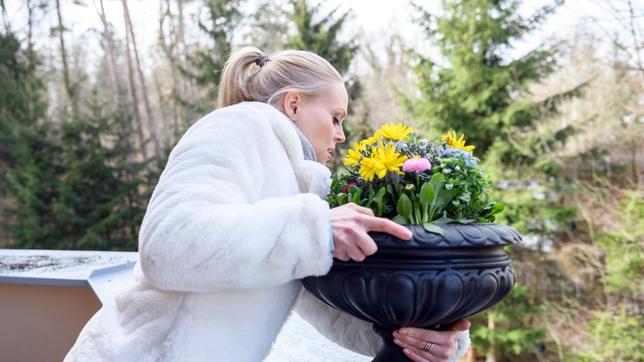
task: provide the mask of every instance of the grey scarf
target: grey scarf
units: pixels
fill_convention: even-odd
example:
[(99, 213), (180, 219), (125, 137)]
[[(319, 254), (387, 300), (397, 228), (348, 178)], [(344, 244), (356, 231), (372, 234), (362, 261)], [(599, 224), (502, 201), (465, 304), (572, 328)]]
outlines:
[(305, 160), (317, 161), (317, 158), (313, 147), (311, 143), (298, 127), (293, 123), (292, 123), (301, 141)]

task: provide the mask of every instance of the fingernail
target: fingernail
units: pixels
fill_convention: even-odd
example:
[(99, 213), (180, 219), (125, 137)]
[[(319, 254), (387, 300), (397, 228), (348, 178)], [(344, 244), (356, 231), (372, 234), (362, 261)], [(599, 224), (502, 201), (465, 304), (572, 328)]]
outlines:
[(397, 339), (394, 339), (394, 343), (399, 344), (401, 344), (401, 341)]
[(407, 330), (405, 329), (401, 329), (400, 328), (399, 333), (403, 335), (407, 335)]
[(406, 354), (410, 354), (410, 351), (407, 349), (403, 349), (403, 352)]

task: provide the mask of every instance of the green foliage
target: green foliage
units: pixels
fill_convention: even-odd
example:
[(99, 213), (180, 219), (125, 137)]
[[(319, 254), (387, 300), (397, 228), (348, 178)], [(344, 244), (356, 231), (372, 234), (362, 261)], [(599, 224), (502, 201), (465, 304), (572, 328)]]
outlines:
[[(313, 5), (307, 0), (289, 0), (293, 11), (288, 15), (295, 28), (295, 33), (287, 39), (283, 47), (312, 51), (331, 63), (345, 79), (345, 83), (348, 92), (350, 105), (354, 103), (362, 94), (362, 86), (359, 81), (347, 74), (350, 65), (358, 49), (357, 39), (340, 40), (339, 36), (345, 25), (350, 15), (350, 11), (337, 15), (339, 6), (324, 15), (320, 9), (324, 3)], [(345, 144), (351, 145), (358, 140), (364, 138), (374, 130), (369, 126), (367, 117), (361, 118), (354, 117), (353, 107), (349, 106), (347, 117), (352, 120), (344, 122)], [(338, 157), (334, 159), (331, 168), (337, 172), (341, 167), (342, 153), (338, 153)]]
[[(332, 181), (331, 190), (328, 200), (331, 207), (339, 206), (350, 202), (371, 208), (376, 216), (389, 218), (401, 224), (424, 225), (427, 231), (443, 234), (439, 224), (454, 223), (491, 222), (504, 208), (503, 204), (498, 204), (489, 200), (488, 192), (491, 182), (478, 166), (478, 160), (470, 152), (451, 147), (445, 143), (436, 143), (426, 139), (422, 139), (412, 130), (402, 138), (383, 138), (383, 132), (398, 128), (401, 133), (406, 126), (400, 124), (396, 126), (386, 124), (371, 137), (358, 143), (347, 160), (348, 173), (335, 176)], [(416, 171), (401, 171), (400, 167), (415, 157), (424, 165)], [(400, 162), (399, 166), (372, 172), (363, 170), (387, 164), (391, 167), (394, 162)], [(367, 145), (363, 142), (372, 142)]]
[(566, 360), (577, 362), (591, 362), (600, 361), (604, 362), (619, 361), (640, 361), (644, 360), (644, 349), (641, 342), (644, 341), (644, 316), (627, 313), (623, 307), (615, 311), (611, 310), (605, 311), (595, 311), (593, 314), (593, 319), (588, 326), (588, 330), (591, 342), (588, 350), (576, 355), (570, 354)]
[[(644, 198), (640, 189), (626, 191), (619, 202), (619, 219), (614, 226), (614, 231), (597, 233), (596, 241), (605, 254), (605, 269), (603, 273), (602, 283), (608, 300), (615, 299), (619, 300), (625, 295), (640, 295), (644, 290), (644, 263), (642, 259), (644, 252)], [(644, 361), (644, 349), (641, 344), (644, 339), (644, 318), (637, 310), (627, 309), (628, 304), (638, 303), (636, 299), (620, 305), (609, 304), (604, 308), (591, 311), (592, 317), (586, 328), (590, 341), (588, 348), (580, 354), (569, 356), (572, 361)]]
[(546, 182), (539, 183), (532, 181), (517, 181), (505, 183), (503, 189), (492, 189), (491, 198), (498, 200), (507, 206), (503, 214), (498, 217), (497, 222), (511, 225), (521, 233), (525, 234), (532, 233), (544, 236), (554, 234), (563, 230), (568, 230), (577, 217), (577, 208), (574, 204), (560, 203), (555, 184)]
[(31, 49), (23, 50), (19, 41), (13, 33), (0, 33), (0, 84), (3, 84), (0, 88), (0, 166), (5, 165), (10, 166), (19, 163), (25, 163), (32, 149), (39, 150), (46, 147), (42, 134), (49, 133), (49, 128), (42, 120), (48, 107), (45, 101), (45, 87), (41, 78), (36, 76), (37, 69), (40, 65), (39, 59)]
[[(404, 102), (413, 115), (431, 129), (442, 131), (456, 129), (468, 135), (470, 142), (477, 145), (478, 154), (485, 158), (489, 149), (495, 147), (498, 156), (504, 163), (525, 164), (536, 162), (535, 152), (555, 143), (561, 143), (571, 132), (564, 132), (544, 138), (533, 133), (527, 138), (522, 136), (534, 128), (539, 119), (555, 114), (561, 101), (578, 95), (580, 87), (548, 98), (539, 102), (529, 102), (515, 96), (526, 92), (529, 85), (542, 79), (555, 69), (554, 50), (538, 48), (518, 59), (508, 60), (505, 55), (514, 42), (535, 29), (555, 10), (558, 4), (543, 7), (530, 18), (523, 17), (518, 13), (519, 1), (513, 0), (492, 1), (488, 0), (475, 0), (469, 1), (443, 0), (445, 14), (439, 17), (431, 15), (419, 5), (414, 5), (420, 15), (417, 21), (440, 48), (442, 59), (435, 61), (419, 55), (415, 71), (419, 79), (420, 97)], [(521, 137), (519, 142), (510, 141)]]
[(207, 91), (205, 97), (198, 99), (179, 99), (184, 106), (191, 108), (200, 113), (206, 113), (215, 108), (221, 72), (226, 61), (232, 50), (233, 35), (237, 32), (243, 18), (240, 8), (242, 0), (229, 0), (225, 1), (215, 0), (205, 0), (202, 8), (205, 15), (198, 20), (198, 27), (203, 35), (207, 38), (208, 44), (200, 46), (194, 53), (185, 54), (188, 65), (178, 64), (181, 74)]
[(471, 328), (472, 343), (480, 350), (486, 351), (490, 348), (498, 348), (507, 355), (518, 355), (536, 351), (538, 345), (543, 339), (545, 335), (545, 328), (533, 325), (531, 321), (540, 311), (539, 307), (531, 303), (528, 298), (528, 288), (524, 285), (517, 283), (508, 297), (499, 304), (475, 317), (476, 321)]
[(290, 20), (294, 23), (296, 30), (295, 34), (289, 39), (285, 45), (288, 48), (292, 48), (311, 51), (319, 55), (327, 60), (342, 74), (346, 73), (358, 47), (355, 40), (350, 40), (347, 42), (342, 42), (338, 40), (338, 36), (351, 12), (347, 11), (336, 18), (336, 13), (339, 7), (322, 16), (320, 10), (322, 3), (312, 6), (305, 0), (290, 0), (293, 10)]
[(567, 352), (566, 360), (575, 361), (644, 361), (644, 350), (641, 342), (644, 338), (644, 319), (638, 310), (644, 285), (644, 264), (642, 260), (644, 253), (644, 199), (641, 188), (631, 190), (624, 190), (615, 205), (607, 201), (616, 195), (598, 195), (601, 203), (617, 208), (619, 217), (611, 221), (610, 230), (592, 230), (594, 241), (604, 253), (604, 264), (599, 272), (603, 276), (597, 288), (603, 295), (603, 301), (597, 307), (583, 311), (589, 315), (585, 328), (587, 342), (584, 349), (578, 353)]
[(452, 190), (454, 194), (459, 196), (446, 205), (447, 214), (452, 215), (453, 218), (463, 220), (475, 220), (481, 222), (493, 222), (495, 219), (495, 215), (503, 210), (503, 206), (490, 201), (488, 191), (491, 185), (489, 178), (484, 175), (479, 167), (473, 167), (468, 164), (467, 160), (461, 157), (456, 157), (452, 158), (441, 158), (434, 172), (440, 172), (446, 176), (445, 186), (448, 190)]
[(621, 199), (619, 212), (621, 221), (618, 230), (599, 234), (596, 239), (597, 243), (606, 254), (606, 272), (603, 280), (607, 293), (619, 293), (625, 291), (640, 293), (644, 292), (644, 196), (640, 190), (631, 190)]
[(149, 189), (148, 184), (154, 177), (154, 167), (130, 160), (132, 152), (128, 136), (115, 131), (123, 129), (117, 126), (123, 115), (102, 114), (104, 108), (93, 95), (88, 105), (89, 113), (78, 118), (63, 119), (54, 128), (45, 118), (46, 100), (37, 71), (38, 57), (28, 50), (22, 50), (13, 34), (1, 34), (0, 73), (3, 83), (13, 86), (12, 92), (0, 93), (0, 129), (7, 132), (0, 132), (3, 157), (0, 164), (4, 171), (1, 179), (3, 196), (9, 199), (0, 225), (12, 239), (11, 247), (60, 249), (135, 250), (139, 225), (142, 219), (147, 197), (141, 190)]

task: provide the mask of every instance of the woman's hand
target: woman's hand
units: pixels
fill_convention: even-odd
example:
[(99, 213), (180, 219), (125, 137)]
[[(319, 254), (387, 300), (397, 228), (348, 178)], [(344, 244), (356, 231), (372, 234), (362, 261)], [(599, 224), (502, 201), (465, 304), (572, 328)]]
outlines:
[(441, 331), (437, 331), (408, 327), (399, 329), (393, 332), (394, 342), (401, 347), (408, 358), (415, 362), (441, 362), (450, 361), (457, 347), (455, 339), (458, 332), (467, 330), (470, 326), (470, 322), (466, 320), (460, 320), (452, 325), (451, 330)]
[(377, 250), (377, 245), (367, 233), (371, 231), (385, 232), (405, 240), (411, 239), (412, 235), (411, 231), (403, 226), (384, 218), (375, 217), (372, 210), (352, 203), (348, 203), (331, 209), (331, 220), (335, 247), (333, 256), (340, 260), (345, 261), (352, 260), (360, 262), (364, 260), (366, 256), (373, 255)]

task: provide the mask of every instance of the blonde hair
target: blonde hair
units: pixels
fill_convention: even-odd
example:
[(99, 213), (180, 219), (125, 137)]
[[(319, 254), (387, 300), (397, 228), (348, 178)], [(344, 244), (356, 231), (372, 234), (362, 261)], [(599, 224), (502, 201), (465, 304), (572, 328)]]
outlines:
[(313, 52), (297, 50), (285, 50), (270, 56), (263, 53), (260, 49), (253, 47), (245, 47), (231, 54), (224, 67), (219, 86), (218, 97), (218, 107), (225, 107), (245, 101), (258, 101), (268, 103), (283, 109), (278, 101), (289, 91), (298, 91), (304, 96), (312, 96), (318, 94), (324, 89), (338, 82), (344, 83), (342, 77), (336, 69), (326, 60)]

